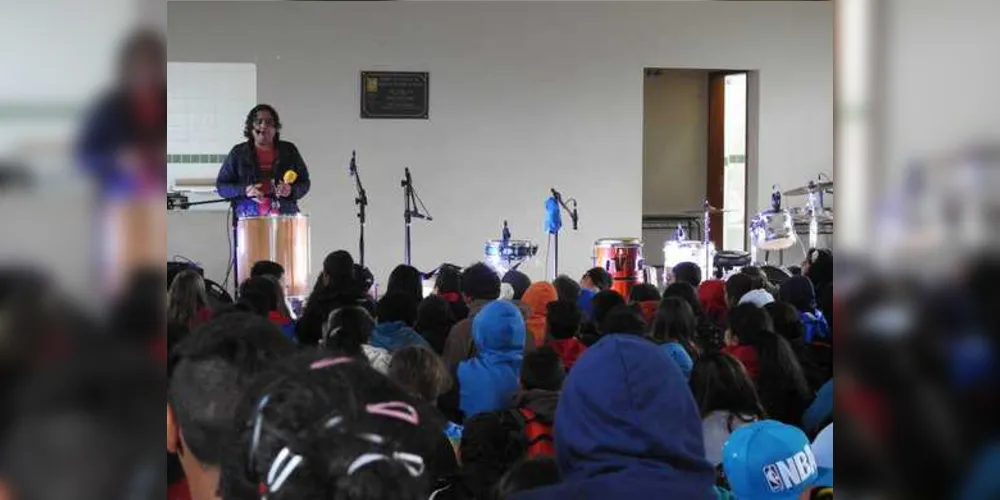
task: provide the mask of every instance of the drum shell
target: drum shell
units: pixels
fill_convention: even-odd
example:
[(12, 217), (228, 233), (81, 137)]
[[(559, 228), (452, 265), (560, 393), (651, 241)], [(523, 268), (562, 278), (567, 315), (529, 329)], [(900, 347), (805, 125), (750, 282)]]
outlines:
[(689, 262), (694, 263), (704, 270), (706, 266), (711, 267), (717, 253), (716, 248), (713, 242), (708, 242), (708, 255), (706, 260), (705, 246), (704, 242), (696, 240), (669, 240), (665, 242), (663, 249), (665, 270), (669, 269), (683, 262)]
[(769, 251), (784, 250), (793, 246), (796, 240), (793, 224), (793, 218), (790, 212), (786, 210), (761, 212), (755, 217), (750, 230), (754, 245), (760, 250)]
[(612, 288), (624, 297), (628, 299), (632, 287), (636, 284), (644, 282), (644, 269), (645, 265), (642, 255), (642, 241), (634, 238), (618, 238), (597, 240), (594, 247), (593, 266), (605, 268), (613, 279)]
[(250, 276), (250, 270), (254, 263), (263, 260), (275, 261), (285, 268), (283, 280), (289, 298), (304, 298), (310, 291), (309, 275), (310, 265), (310, 232), (307, 216), (301, 215), (273, 215), (241, 218), (237, 222), (237, 278), (241, 283)]

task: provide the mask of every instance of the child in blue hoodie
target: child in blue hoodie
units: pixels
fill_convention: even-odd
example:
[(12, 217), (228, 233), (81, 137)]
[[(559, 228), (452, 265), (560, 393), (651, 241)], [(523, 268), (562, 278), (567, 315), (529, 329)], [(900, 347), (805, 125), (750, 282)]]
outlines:
[(416, 321), (418, 305), (415, 298), (409, 294), (402, 292), (393, 292), (387, 294), (380, 299), (376, 307), (377, 324), (371, 335), (371, 346), (381, 348), (391, 353), (412, 345), (419, 345), (430, 348), (426, 340), (412, 328)]
[(526, 334), (525, 321), (519, 309), (509, 301), (494, 301), (483, 308), (473, 319), (472, 331), (476, 354), (471, 358), (460, 363), (457, 370), (457, 380), (459, 387), (459, 408), (467, 419), (479, 413), (508, 408), (512, 396), (519, 388), (519, 377)]

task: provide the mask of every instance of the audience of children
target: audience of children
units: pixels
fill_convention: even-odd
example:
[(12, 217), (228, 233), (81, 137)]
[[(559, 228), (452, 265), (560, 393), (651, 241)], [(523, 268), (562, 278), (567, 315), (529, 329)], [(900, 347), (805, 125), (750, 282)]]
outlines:
[[(566, 276), (535, 283), (516, 270), (501, 276), (484, 264), (439, 267), (433, 294), (424, 299), (421, 273), (409, 266), (396, 267), (377, 305), (369, 294), (374, 279), (345, 252), (331, 252), (297, 323), (284, 313), (280, 265), (262, 261), (240, 289), (244, 311), (207, 312), (203, 282), (181, 273), (170, 289), (169, 316), (175, 332), (195, 328), (171, 349), (168, 392), (167, 449), (179, 458), (193, 499), (468, 499), (663, 498), (706, 499), (821, 498), (832, 493), (832, 378), (829, 323), (817, 307), (814, 282), (833, 287), (825, 273), (828, 252), (812, 252), (801, 277), (785, 281), (775, 302), (763, 272), (738, 273), (726, 280), (702, 281), (702, 269), (690, 262), (673, 268), (674, 282), (661, 293), (655, 286), (638, 284), (627, 299), (611, 289), (611, 276), (602, 268), (589, 269), (578, 284)], [(510, 300), (500, 300), (502, 283), (509, 286)]]

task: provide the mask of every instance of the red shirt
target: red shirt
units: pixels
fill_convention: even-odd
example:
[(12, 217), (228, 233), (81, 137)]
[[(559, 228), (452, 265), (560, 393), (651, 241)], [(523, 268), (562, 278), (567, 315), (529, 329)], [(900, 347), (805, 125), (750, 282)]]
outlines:
[(586, 349), (586, 345), (575, 338), (557, 340), (553, 339), (548, 341), (548, 345), (555, 351), (562, 361), (565, 369), (567, 373)]
[(751, 379), (755, 381), (759, 372), (759, 359), (757, 351), (754, 347), (745, 345), (739, 345), (735, 346), (728, 346), (723, 348), (722, 352), (731, 355), (743, 363)]
[(271, 213), (271, 202), (270, 195), (272, 187), (271, 182), (273, 168), (277, 150), (273, 147), (264, 149), (258, 146), (256, 149), (256, 153), (258, 164), (264, 180), (260, 184), (259, 188), (264, 197), (261, 201), (259, 206), (261, 215), (266, 215)]

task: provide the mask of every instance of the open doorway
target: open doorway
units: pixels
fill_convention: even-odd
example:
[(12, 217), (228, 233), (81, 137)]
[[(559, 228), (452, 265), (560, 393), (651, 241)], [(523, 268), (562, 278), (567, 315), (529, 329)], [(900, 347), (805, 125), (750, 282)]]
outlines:
[(648, 68), (644, 70), (643, 119), (643, 226), (644, 258), (649, 265), (657, 267), (675, 264), (665, 262), (664, 243), (680, 236), (687, 240), (701, 241), (704, 237), (702, 208), (705, 201), (726, 212), (710, 217), (710, 239), (718, 250), (747, 250), (748, 241), (746, 228), (748, 191), (747, 144), (747, 72), (706, 69), (672, 69)]

